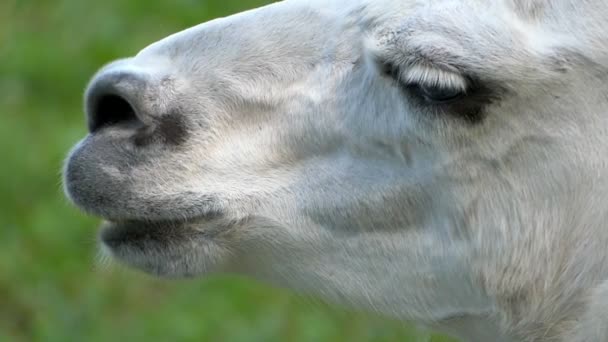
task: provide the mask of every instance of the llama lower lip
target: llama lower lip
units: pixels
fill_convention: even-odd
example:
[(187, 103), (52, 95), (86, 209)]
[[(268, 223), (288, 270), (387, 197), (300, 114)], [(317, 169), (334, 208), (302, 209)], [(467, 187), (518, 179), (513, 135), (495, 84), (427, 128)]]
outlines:
[(107, 246), (113, 248), (119, 247), (123, 245), (137, 245), (146, 243), (165, 244), (174, 239), (191, 235), (193, 231), (190, 227), (191, 222), (167, 221), (146, 221), (133, 220), (129, 221), (112, 222), (108, 221), (101, 225), (100, 240)]

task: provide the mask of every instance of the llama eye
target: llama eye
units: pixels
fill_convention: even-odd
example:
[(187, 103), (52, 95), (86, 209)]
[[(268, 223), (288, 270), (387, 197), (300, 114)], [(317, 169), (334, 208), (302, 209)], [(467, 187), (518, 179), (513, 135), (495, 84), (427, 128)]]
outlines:
[(464, 96), (465, 95), (465, 91), (461, 89), (437, 85), (430, 86), (421, 84), (414, 84), (409, 86), (414, 93), (428, 102), (433, 103), (445, 103), (454, 101)]

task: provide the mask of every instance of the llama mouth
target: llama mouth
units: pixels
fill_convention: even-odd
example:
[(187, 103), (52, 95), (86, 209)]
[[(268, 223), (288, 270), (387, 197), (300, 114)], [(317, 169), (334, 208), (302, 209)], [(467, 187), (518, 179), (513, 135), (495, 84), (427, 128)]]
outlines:
[(165, 247), (169, 243), (187, 240), (212, 234), (202, 227), (208, 226), (213, 222), (218, 220), (225, 216), (225, 212), (215, 209), (205, 208), (209, 210), (201, 210), (195, 214), (185, 215), (178, 219), (173, 212), (170, 218), (162, 219), (131, 218), (123, 219), (118, 219), (110, 217), (101, 217), (105, 220), (101, 226), (99, 237), (101, 242), (106, 246), (112, 249), (124, 246), (147, 248), (153, 245), (158, 248)]
[(106, 221), (102, 226), (99, 236), (101, 252), (106, 255), (128, 266), (154, 275), (170, 277), (189, 277), (210, 272), (221, 264), (223, 259), (228, 257), (222, 236), (226, 231), (226, 226), (215, 220), (208, 220), (204, 219), (180, 221), (167, 220), (163, 221), (130, 220), (126, 221)]
[(209, 222), (211, 218), (204, 218), (185, 220), (165, 220), (155, 221), (137, 220), (115, 221), (105, 221), (102, 225), (100, 233), (100, 240), (103, 244), (111, 249), (117, 249), (123, 247), (134, 247), (142, 250), (150, 248), (166, 248), (177, 242), (203, 238), (210, 238), (213, 234), (205, 230), (201, 229), (205, 222)]

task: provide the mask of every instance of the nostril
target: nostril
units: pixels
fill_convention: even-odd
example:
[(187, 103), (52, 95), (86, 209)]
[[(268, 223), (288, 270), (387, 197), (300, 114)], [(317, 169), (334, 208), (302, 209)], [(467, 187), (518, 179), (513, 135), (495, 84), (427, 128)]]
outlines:
[(120, 96), (111, 94), (100, 96), (93, 105), (91, 109), (89, 125), (89, 130), (93, 133), (105, 127), (122, 125), (123, 126), (128, 126), (141, 124), (141, 122), (138, 118), (134, 109), (129, 102)]

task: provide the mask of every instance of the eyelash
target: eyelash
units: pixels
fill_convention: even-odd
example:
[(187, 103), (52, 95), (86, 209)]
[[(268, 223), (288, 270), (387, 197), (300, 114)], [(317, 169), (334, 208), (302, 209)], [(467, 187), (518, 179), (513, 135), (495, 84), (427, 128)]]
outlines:
[(387, 77), (389, 77), (399, 84), (410, 93), (414, 95), (429, 104), (444, 104), (456, 101), (467, 95), (467, 89), (465, 88), (443, 85), (438, 82), (435, 84), (426, 84), (422, 82), (413, 81), (405, 82), (401, 79), (401, 71), (399, 67), (391, 63), (383, 62), (379, 64), (381, 72)]

